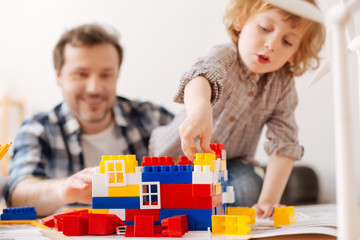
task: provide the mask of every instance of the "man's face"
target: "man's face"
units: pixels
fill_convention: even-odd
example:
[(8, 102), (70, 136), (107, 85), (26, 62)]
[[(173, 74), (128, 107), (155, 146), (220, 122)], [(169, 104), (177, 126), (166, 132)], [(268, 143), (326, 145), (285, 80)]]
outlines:
[(245, 64), (252, 72), (259, 73), (263, 73), (272, 72), (279, 69), (288, 62), (292, 62), (301, 42), (303, 34), (300, 28), (293, 28), (290, 22), (282, 20), (284, 18), (279, 9), (273, 8), (257, 14), (254, 17), (247, 21), (241, 30), (238, 46), (240, 55)]
[(111, 110), (114, 104), (116, 97), (116, 85), (119, 72), (119, 61), (117, 52), (114, 46), (107, 43), (90, 46), (82, 45), (76, 46), (66, 45), (64, 49), (64, 56), (65, 62), (60, 72), (57, 72), (57, 83), (61, 88), (63, 93), (64, 99), (68, 104), (81, 124), (90, 123), (103, 123), (111, 118)]

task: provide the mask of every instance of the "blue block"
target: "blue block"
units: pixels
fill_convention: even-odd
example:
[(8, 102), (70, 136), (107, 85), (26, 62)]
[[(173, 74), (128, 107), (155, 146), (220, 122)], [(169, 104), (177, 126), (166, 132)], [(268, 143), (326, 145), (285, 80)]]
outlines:
[(178, 215), (186, 214), (187, 216), (188, 227), (189, 231), (203, 230), (207, 230), (211, 225), (211, 216), (216, 214), (215, 213), (215, 208), (211, 209), (160, 209), (160, 220)]
[(146, 166), (144, 167), (144, 171), (142, 174), (142, 181), (145, 182), (160, 182), (160, 184), (173, 184), (188, 183), (192, 183), (192, 177), (193, 165), (173, 165), (169, 166)]
[(92, 200), (92, 208), (95, 209), (140, 209), (140, 197), (93, 197)]
[[(123, 222), (127, 225), (134, 225), (134, 221), (125, 221)], [(154, 221), (154, 225), (161, 225), (161, 221)]]
[(1, 215), (0, 219), (3, 220), (36, 220), (37, 218), (37, 214), (34, 207), (18, 207), (16, 208), (8, 208), (4, 209), (2, 214)]

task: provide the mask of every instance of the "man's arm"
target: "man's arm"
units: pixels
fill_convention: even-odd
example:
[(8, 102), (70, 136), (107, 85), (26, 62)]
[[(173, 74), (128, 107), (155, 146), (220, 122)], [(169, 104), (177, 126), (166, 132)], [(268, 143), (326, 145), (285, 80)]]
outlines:
[(258, 201), (258, 203), (253, 206), (256, 210), (258, 216), (265, 218), (270, 217), (273, 213), (275, 207), (280, 206), (280, 201), (294, 165), (294, 159), (290, 157), (277, 155), (271, 155), (270, 160), (267, 166), (266, 173), (264, 180), (263, 186)]
[(37, 212), (38, 216), (46, 216), (52, 214), (61, 207), (65, 205), (77, 202), (85, 204), (91, 204), (92, 196), (92, 178), (93, 168), (87, 168), (67, 178), (49, 179), (43, 179), (35, 177), (28, 177), (20, 181), (15, 187), (11, 195), (12, 207), (23, 206), (34, 206)]

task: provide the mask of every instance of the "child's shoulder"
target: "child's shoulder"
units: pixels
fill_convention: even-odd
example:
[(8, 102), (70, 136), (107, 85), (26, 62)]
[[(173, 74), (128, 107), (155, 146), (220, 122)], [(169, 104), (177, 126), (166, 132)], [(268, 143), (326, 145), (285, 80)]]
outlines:
[(215, 59), (220, 62), (228, 60), (232, 60), (237, 58), (238, 54), (237, 46), (233, 43), (227, 43), (223, 44), (217, 45), (212, 48), (211, 48), (210, 52), (208, 56)]

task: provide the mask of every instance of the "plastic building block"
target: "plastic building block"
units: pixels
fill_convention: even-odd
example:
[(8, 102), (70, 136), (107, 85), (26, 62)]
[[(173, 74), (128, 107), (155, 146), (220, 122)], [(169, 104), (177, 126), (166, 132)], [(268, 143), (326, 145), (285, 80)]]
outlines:
[(144, 167), (144, 171), (142, 174), (142, 181), (145, 182), (154, 182), (156, 181), (161, 183), (162, 184), (169, 184), (188, 183), (192, 183), (192, 170), (193, 166), (191, 165), (172, 165), (170, 166), (148, 166)]
[(37, 215), (34, 207), (18, 207), (14, 208), (8, 208), (4, 209), (2, 214), (1, 215), (1, 220), (35, 220), (37, 217)]
[(193, 184), (213, 184), (214, 182), (214, 172), (211, 172), (209, 166), (203, 166), (203, 170), (200, 165), (195, 165), (194, 167), (194, 171), (192, 172)]
[(162, 197), (165, 196), (193, 196), (193, 191), (194, 193), (193, 186), (195, 185), (191, 184), (187, 183), (188, 184), (161, 184), (160, 187), (160, 192)]
[(111, 234), (116, 232), (116, 227), (119, 226), (125, 226), (125, 223), (117, 216), (113, 214), (90, 214), (88, 215), (89, 219), (89, 223), (88, 234), (101, 235), (106, 235)]
[(173, 158), (174, 157), (168, 156), (155, 157), (151, 157), (145, 156), (147, 157), (143, 157), (143, 161), (141, 165), (142, 166), (165, 166), (174, 165)]
[(188, 228), (189, 231), (198, 231), (207, 230), (209, 226), (210, 228), (211, 226), (211, 216), (215, 214), (215, 208), (211, 209), (160, 209), (160, 219), (164, 219), (166, 218), (184, 214), (187, 216)]
[(59, 213), (48, 216), (42, 219), (41, 220), (41, 221), (44, 225), (48, 227), (53, 228), (55, 227), (55, 217), (53, 216), (57, 215), (71, 212), (77, 211), (75, 209), (69, 208)]
[(2, 159), (7, 152), (10, 147), (12, 143), (8, 144), (6, 144), (3, 146), (0, 145), (0, 160)]
[(115, 160), (115, 161), (119, 160), (123, 160), (124, 162), (125, 167), (124, 172), (129, 173), (134, 173), (135, 171), (135, 167), (139, 166), (138, 165), (138, 162), (135, 155), (105, 155), (107, 156), (102, 156), (102, 160), (100, 163), (100, 173), (105, 173), (105, 162), (111, 160)]
[(82, 214), (80, 215), (65, 215), (61, 217), (62, 219), (62, 231), (64, 235), (69, 236), (80, 236), (87, 235), (88, 233), (88, 227), (89, 223), (88, 214)]
[(154, 221), (159, 221), (160, 219), (160, 213), (159, 209), (125, 209), (125, 218), (123, 218), (127, 221), (134, 221), (135, 216), (139, 215), (148, 216), (150, 216), (149, 215), (154, 217)]
[[(108, 209), (108, 214), (114, 214), (120, 218), (121, 220), (125, 221), (126, 219), (126, 209)], [(101, 213), (100, 211), (99, 213)]]
[(178, 165), (194, 165), (194, 163), (185, 156), (180, 156), (179, 160)]
[(216, 158), (216, 159), (220, 158), (222, 160), (226, 160), (226, 156), (225, 152), (226, 153), (224, 144), (210, 144), (210, 148), (215, 152)]
[(143, 209), (160, 209), (161, 207), (160, 188), (160, 183), (158, 182), (144, 182), (139, 186), (141, 186), (140, 191), (140, 208)]
[(194, 161), (194, 165), (201, 165), (201, 166), (205, 165), (209, 165), (210, 167), (210, 171), (214, 172), (214, 162), (212, 162), (216, 159), (216, 155), (212, 153), (196, 153), (196, 157)]
[(154, 217), (152, 216), (147, 216), (137, 215), (139, 216), (135, 216), (134, 225), (128, 225), (125, 233), (125, 237), (162, 237), (162, 229), (161, 225), (154, 225)]
[(244, 215), (249, 216), (250, 220), (249, 224), (254, 224), (255, 222), (255, 213), (256, 213), (255, 209), (246, 207), (227, 207), (226, 211), (226, 215)]
[[(64, 216), (75, 215), (87, 214), (89, 211), (87, 209), (79, 210), (73, 209), (67, 212), (64, 212), (53, 215), (54, 217), (54, 226), (57, 231), (63, 231), (63, 218)], [(44, 225), (46, 225), (45, 223)]]
[(162, 220), (161, 223), (163, 229), (162, 234), (165, 237), (182, 237), (187, 231), (188, 233), (188, 228), (187, 219), (186, 215), (179, 215), (181, 216), (176, 216), (168, 218)]
[(292, 224), (296, 222), (296, 214), (293, 206), (288, 206), (290, 207), (285, 207), (275, 208), (273, 216), (275, 226), (282, 225), (288, 225)]
[(140, 208), (140, 198), (138, 197), (93, 197), (92, 200), (92, 207), (95, 209), (122, 209), (131, 208), (133, 209)]
[(212, 233), (214, 234), (229, 235), (244, 235), (248, 234), (251, 230), (251, 228), (247, 225), (250, 221), (249, 217), (245, 215), (240, 216), (222, 215), (213, 215), (212, 218)]
[(201, 197), (207, 197), (216, 195), (216, 185), (212, 184), (192, 184), (192, 196)]
[(122, 186), (108, 187), (108, 196), (111, 197), (133, 197), (140, 196), (139, 184), (135, 185), (130, 185)]
[(227, 186), (226, 188), (226, 192), (223, 192), (222, 195), (222, 202), (225, 203), (234, 203), (235, 201), (235, 192), (234, 194), (233, 186)]

